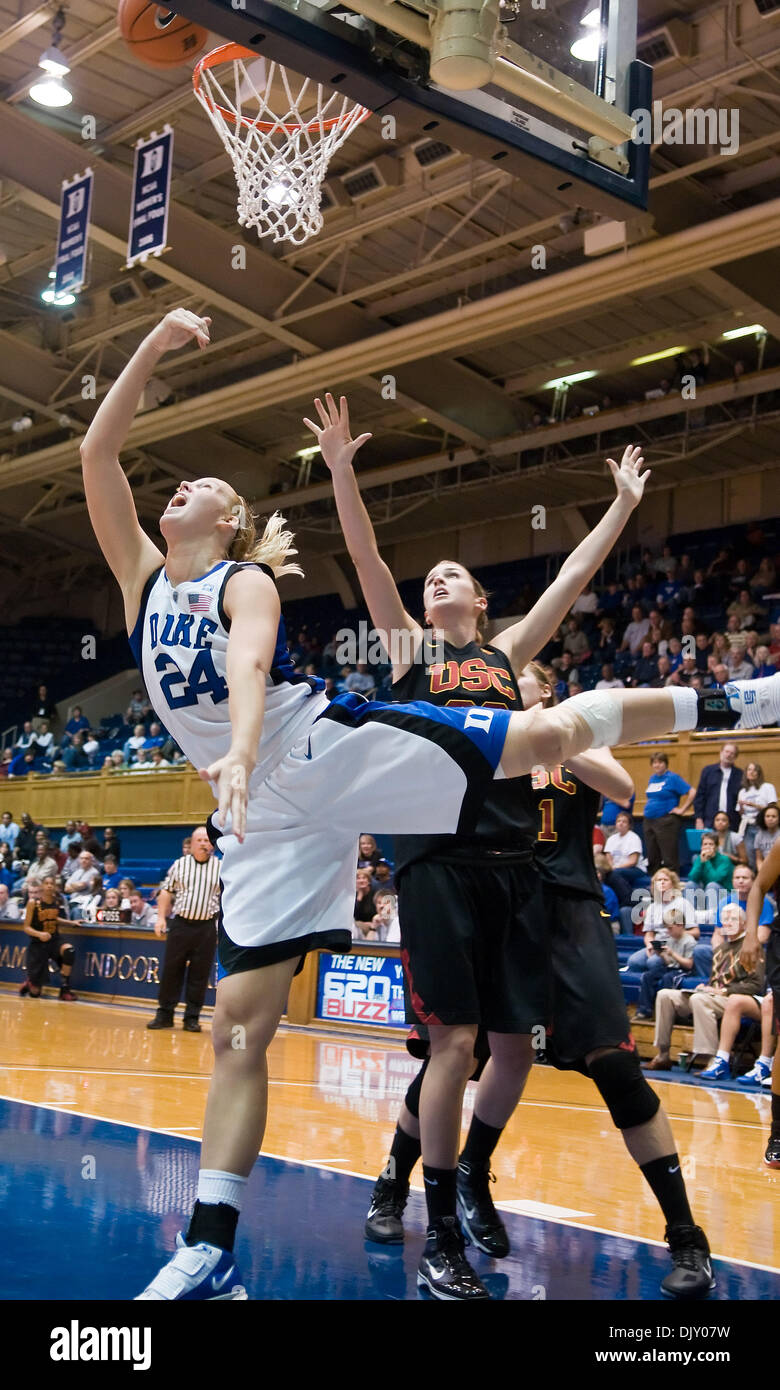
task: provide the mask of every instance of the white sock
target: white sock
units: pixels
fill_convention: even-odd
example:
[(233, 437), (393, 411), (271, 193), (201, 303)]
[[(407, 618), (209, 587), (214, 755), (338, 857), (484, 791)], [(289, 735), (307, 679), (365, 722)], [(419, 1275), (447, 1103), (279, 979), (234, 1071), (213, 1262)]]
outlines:
[(741, 728), (753, 728), (770, 726), (780, 721), (780, 680), (777, 674), (769, 677), (763, 677), (753, 680), (739, 680), (727, 683), (724, 689), (731, 698), (729, 702), (734, 709), (738, 709), (741, 716)]
[(671, 732), (675, 733), (693, 730), (697, 727), (698, 713), (698, 695), (696, 690), (691, 688), (670, 686), (669, 689), (673, 699), (675, 714), (675, 721)]
[(217, 1205), (221, 1203), (228, 1204), (240, 1212), (244, 1189), (247, 1182), (247, 1178), (219, 1170), (207, 1170), (201, 1169), (199, 1173), (197, 1199), (201, 1204)]
[(716, 1052), (716, 1058), (721, 1060), (728, 1064), (730, 1055), (727, 1051), (721, 1049)]
[(773, 1057), (765, 1055), (761, 1055), (758, 1060), (759, 1062), (763, 1064), (771, 1070), (773, 1063)]

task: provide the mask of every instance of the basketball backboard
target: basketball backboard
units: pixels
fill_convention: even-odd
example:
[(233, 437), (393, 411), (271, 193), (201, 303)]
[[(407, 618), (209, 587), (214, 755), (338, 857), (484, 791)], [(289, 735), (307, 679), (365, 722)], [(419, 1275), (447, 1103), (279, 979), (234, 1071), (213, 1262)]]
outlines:
[[(492, 163), (540, 189), (556, 193), (563, 203), (617, 218), (646, 207), (649, 147), (630, 140), (632, 110), (651, 110), (651, 68), (636, 60), (637, 0), (525, 0), (496, 1), (454, 0), (353, 0), (349, 8), (334, 0), (176, 0), (176, 10), (206, 26), (214, 33), (350, 96), (374, 113), (382, 133), (393, 126), (382, 119), (392, 115), (406, 138), (425, 138)], [(487, 11), (488, 37), (475, 61), (461, 61), (463, 27), (484, 25)], [(454, 12), (456, 60), (439, 27), (449, 7)], [(486, 85), (467, 88), (474, 75)]]

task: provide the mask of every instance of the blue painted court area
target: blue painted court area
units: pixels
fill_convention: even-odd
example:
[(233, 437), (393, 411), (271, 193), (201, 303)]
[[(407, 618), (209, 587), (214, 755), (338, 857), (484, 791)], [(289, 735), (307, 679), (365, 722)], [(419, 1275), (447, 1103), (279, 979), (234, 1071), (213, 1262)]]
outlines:
[[(168, 1257), (195, 1196), (200, 1145), (163, 1134), (12, 1101), (0, 1100), (3, 1162), (0, 1174), (0, 1300), (132, 1300)], [(385, 1247), (365, 1242), (362, 1230), (372, 1184), (368, 1180), (272, 1158), (260, 1158), (253, 1172), (239, 1229), (237, 1255), (250, 1298), (278, 1300), (416, 1300), (415, 1270), (423, 1242), (424, 1206), (422, 1195), (412, 1193), (407, 1210), (407, 1238), (404, 1247)], [(669, 1268), (665, 1250), (643, 1242), (504, 1212), (514, 1253), (500, 1264), (472, 1251), (474, 1264), (495, 1298), (515, 1300), (647, 1300), (659, 1298), (659, 1282)], [(780, 1299), (780, 1274), (722, 1260), (716, 1263), (716, 1300)]]

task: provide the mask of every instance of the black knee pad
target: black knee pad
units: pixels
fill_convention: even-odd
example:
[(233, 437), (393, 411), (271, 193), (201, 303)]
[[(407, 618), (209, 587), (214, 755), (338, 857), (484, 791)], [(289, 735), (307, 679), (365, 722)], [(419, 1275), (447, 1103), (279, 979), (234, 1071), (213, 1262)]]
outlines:
[(427, 1068), (429, 1059), (426, 1057), (417, 1075), (411, 1083), (407, 1091), (404, 1102), (408, 1111), (415, 1119), (419, 1119), (419, 1108), (421, 1088), (425, 1072)]
[(60, 956), (62, 965), (72, 967), (75, 960), (75, 951), (73, 946), (69, 944), (65, 944), (61, 949)]
[(621, 1130), (635, 1127), (648, 1122), (654, 1117), (660, 1107), (660, 1100), (647, 1081), (641, 1069), (638, 1054), (615, 1048), (601, 1054), (589, 1064), (588, 1071), (598, 1088), (608, 1108), (614, 1124)]

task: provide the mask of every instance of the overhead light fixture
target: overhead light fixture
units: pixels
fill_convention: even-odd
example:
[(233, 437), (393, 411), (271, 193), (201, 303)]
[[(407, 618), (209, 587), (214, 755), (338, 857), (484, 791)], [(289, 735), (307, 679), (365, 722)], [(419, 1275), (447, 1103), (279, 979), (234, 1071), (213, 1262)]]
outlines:
[(641, 356), (631, 361), (629, 366), (638, 366), (676, 356), (688, 350), (685, 346), (675, 346), (657, 352)]
[(72, 305), (76, 302), (76, 296), (69, 292), (63, 292), (59, 294), (53, 289), (47, 288), (41, 292), (41, 298), (45, 303), (54, 305), (56, 307), (64, 307)]
[(313, 457), (320, 452), (320, 448), (318, 444), (313, 446), (307, 446), (295, 452), (294, 457), (306, 460)]
[(60, 50), (60, 41), (65, 22), (64, 10), (59, 9), (54, 18), (51, 44), (40, 57), (39, 66), (47, 76), (34, 83), (30, 89), (30, 96), (36, 103), (49, 107), (60, 107), (68, 105), (72, 100), (72, 95), (61, 79), (70, 71), (70, 66)]
[(540, 389), (556, 389), (574, 384), (574, 383), (592, 378), (598, 374), (596, 370), (589, 370), (580, 373), (576, 373), (555, 379), (546, 382)]
[(579, 36), (570, 46), (570, 54), (581, 62), (593, 62), (597, 61), (601, 44), (602, 32), (600, 22), (600, 9), (593, 9), (587, 13), (580, 22), (581, 27), (587, 31)]
[(722, 334), (723, 340), (731, 340), (752, 335), (766, 335), (767, 331), (761, 324), (753, 324), (735, 329), (729, 330)]

